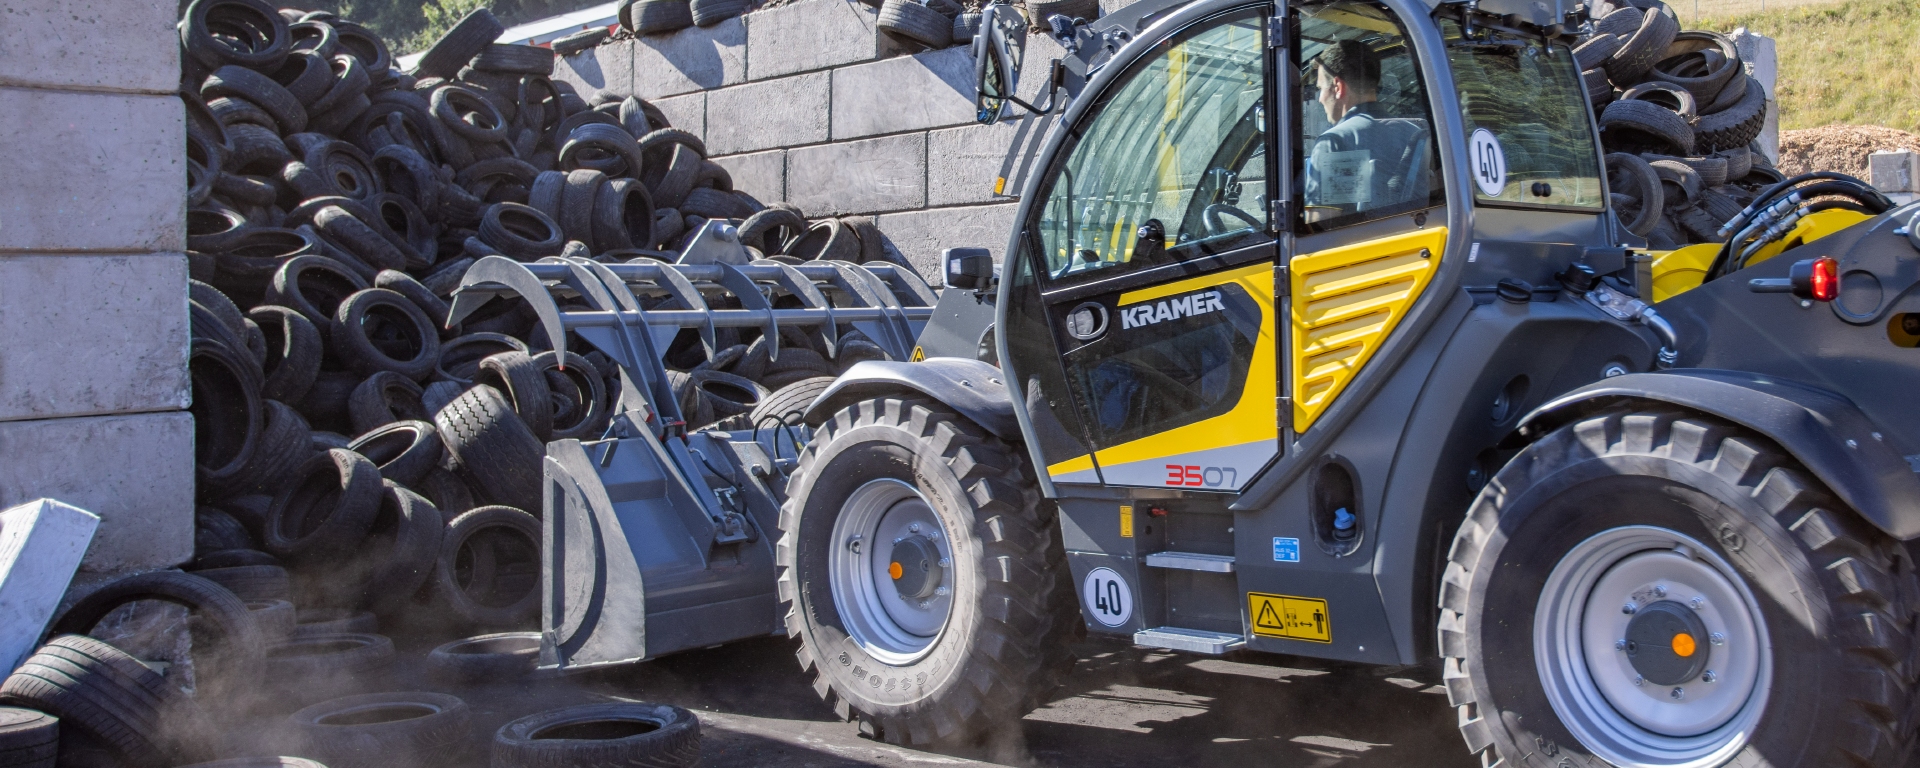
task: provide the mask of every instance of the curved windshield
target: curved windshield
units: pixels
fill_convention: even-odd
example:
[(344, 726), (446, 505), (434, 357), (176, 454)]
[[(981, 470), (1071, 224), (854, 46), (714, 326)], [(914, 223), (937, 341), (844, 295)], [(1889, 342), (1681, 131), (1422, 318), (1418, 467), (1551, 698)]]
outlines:
[(1262, 101), (1264, 86), (1264, 36), (1259, 11), (1250, 8), (1197, 26), (1165, 43), (1160, 53), (1135, 64), (1092, 105), (1092, 118), (1073, 129), (1071, 150), (1056, 165), (1044, 203), (1035, 207), (1034, 230), (1052, 280), (1110, 275), (1245, 246), (1267, 228), (1266, 116)]
[(1591, 124), (1591, 111), (1571, 51), (1563, 44), (1546, 45), (1536, 38), (1522, 38), (1481, 28), (1466, 36), (1457, 21), (1443, 18), (1441, 25), (1466, 122), (1465, 133), (1471, 136), (1484, 129), (1492, 138), (1474, 138), (1474, 195), (1480, 202), (1602, 208), (1606, 201)]

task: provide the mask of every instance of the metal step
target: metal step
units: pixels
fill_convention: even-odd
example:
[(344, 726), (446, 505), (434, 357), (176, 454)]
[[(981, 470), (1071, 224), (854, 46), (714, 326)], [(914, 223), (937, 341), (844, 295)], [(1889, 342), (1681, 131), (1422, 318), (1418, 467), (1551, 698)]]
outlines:
[(1150, 567), (1221, 573), (1234, 573), (1235, 557), (1228, 555), (1216, 555), (1182, 552), (1159, 552), (1146, 555), (1145, 564)]
[(1214, 655), (1218, 655), (1243, 647), (1246, 643), (1245, 636), (1196, 629), (1173, 627), (1159, 627), (1136, 631), (1133, 642), (1141, 646)]

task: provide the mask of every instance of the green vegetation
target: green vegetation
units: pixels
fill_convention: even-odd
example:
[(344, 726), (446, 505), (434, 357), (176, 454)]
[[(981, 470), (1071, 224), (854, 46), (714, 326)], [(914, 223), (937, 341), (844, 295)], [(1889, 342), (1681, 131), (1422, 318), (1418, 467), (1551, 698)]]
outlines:
[[(1776, 39), (1779, 63), (1778, 82), (1774, 95), (1780, 105), (1781, 129), (1802, 129), (1834, 124), (1880, 125), (1908, 131), (1920, 130), (1920, 47), (1912, 42), (1920, 38), (1920, 9), (1913, 0), (1853, 0), (1846, 2), (1777, 9), (1771, 2), (1767, 11), (1712, 16), (1706, 7), (1698, 27), (1727, 33), (1741, 26)], [(1689, 10), (1683, 1), (1675, 6), (1676, 10)]]
[(384, 39), (398, 56), (423, 50), (474, 8), (487, 7), (505, 24), (510, 26), (598, 5), (605, 0), (446, 0), (312, 0), (299, 7), (317, 10), (329, 10), (367, 26)]

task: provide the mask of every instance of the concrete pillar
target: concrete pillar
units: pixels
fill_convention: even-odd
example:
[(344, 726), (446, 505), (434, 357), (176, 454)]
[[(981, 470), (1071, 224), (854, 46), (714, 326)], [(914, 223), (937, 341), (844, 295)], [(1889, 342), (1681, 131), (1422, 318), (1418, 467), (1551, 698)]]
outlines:
[(1773, 38), (1753, 32), (1743, 27), (1735, 30), (1730, 37), (1746, 66), (1747, 74), (1757, 80), (1767, 92), (1766, 117), (1758, 141), (1768, 160), (1776, 164), (1779, 160), (1779, 113), (1776, 92), (1778, 61)]
[(194, 485), (192, 418), (183, 410), (189, 402), (185, 237), (185, 114), (176, 92), (181, 78), (174, 5), (133, 0), (71, 0), (59, 3), (10, 3), (0, 26), (0, 178), (0, 342), (0, 509), (46, 496), (95, 512), (101, 523), (75, 581), (175, 565), (191, 557)]

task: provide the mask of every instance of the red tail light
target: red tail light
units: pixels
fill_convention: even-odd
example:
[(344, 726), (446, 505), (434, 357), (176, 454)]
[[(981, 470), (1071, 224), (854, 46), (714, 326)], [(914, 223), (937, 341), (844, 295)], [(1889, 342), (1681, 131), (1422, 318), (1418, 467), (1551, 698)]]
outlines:
[(1811, 293), (1814, 300), (1825, 302), (1829, 302), (1837, 298), (1839, 287), (1839, 281), (1837, 273), (1837, 263), (1833, 258), (1824, 257), (1814, 261), (1811, 278)]

